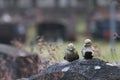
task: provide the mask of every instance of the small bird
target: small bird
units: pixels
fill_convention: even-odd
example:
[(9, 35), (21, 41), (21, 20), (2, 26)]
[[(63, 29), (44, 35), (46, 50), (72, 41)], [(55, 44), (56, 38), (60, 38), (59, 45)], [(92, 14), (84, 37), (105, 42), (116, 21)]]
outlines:
[(94, 47), (92, 45), (92, 41), (89, 39), (85, 39), (83, 48), (82, 48), (81, 52), (84, 58), (87, 59), (92, 59), (94, 55)]
[(70, 62), (74, 61), (75, 60), (79, 59), (79, 57), (78, 53), (75, 48), (73, 44), (71, 43), (69, 43), (66, 50), (65, 49), (65, 54), (64, 59)]

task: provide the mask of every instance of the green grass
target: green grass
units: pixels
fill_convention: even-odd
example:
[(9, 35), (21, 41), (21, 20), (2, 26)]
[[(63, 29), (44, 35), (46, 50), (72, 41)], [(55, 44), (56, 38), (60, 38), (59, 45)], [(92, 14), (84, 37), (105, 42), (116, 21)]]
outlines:
[[(108, 59), (107, 60), (111, 62), (120, 61), (120, 48), (119, 50), (120, 46), (119, 48), (120, 42), (116, 42), (115, 47), (116, 52), (112, 54), (114, 55), (112, 57), (111, 51), (111, 47), (108, 41), (104, 41), (96, 40), (98, 41), (93, 40), (93, 44), (97, 44), (101, 50), (102, 52), (102, 56), (103, 56), (107, 59), (105, 59), (102, 57), (97, 57), (104, 60)], [(68, 43), (69, 43), (71, 42), (66, 42), (61, 45), (59, 45), (59, 49), (56, 50), (56, 54), (55, 54), (57, 58), (59, 61), (63, 61), (64, 59), (63, 60), (64, 54), (64, 52), (66, 48)], [(85, 38), (83, 38), (77, 41), (78, 42), (74, 42), (72, 43), (76, 46), (75, 47), (79, 54), (81, 59), (83, 58), (81, 54), (81, 51), (83, 44)], [(38, 46), (36, 44), (34, 47), (34, 51), (38, 53), (40, 53), (39, 50)], [(48, 54), (47, 50), (45, 48), (43, 51), (43, 56), (47, 56)], [(27, 50), (30, 51), (30, 47), (26, 47)]]
[[(112, 54), (114, 55), (112, 57), (111, 53), (111, 49), (110, 46), (108, 42), (99, 41), (95, 41), (94, 44), (97, 44), (100, 48), (102, 52), (102, 56), (104, 56), (107, 60), (112, 61), (120, 61), (120, 52), (119, 47), (120, 43), (118, 41), (115, 47), (116, 52)], [(77, 42), (74, 43), (74, 44), (80, 56), (80, 58), (84, 58), (81, 56), (81, 51), (83, 44), (83, 42), (81, 41)], [(61, 49), (64, 53), (64, 49), (65, 50), (68, 43), (69, 42), (67, 42), (63, 44), (61, 48)], [(60, 53), (61, 51), (59, 53), (59, 50), (57, 55), (61, 61), (62, 59), (63, 61), (63, 55), (65, 55)], [(98, 57), (102, 59), (104, 58), (102, 57)]]
[(79, 16), (77, 20), (77, 24), (76, 28), (77, 26), (76, 31), (79, 33), (84, 33), (86, 31), (86, 27), (87, 27), (86, 21), (84, 17), (85, 16), (81, 16), (80, 17)]

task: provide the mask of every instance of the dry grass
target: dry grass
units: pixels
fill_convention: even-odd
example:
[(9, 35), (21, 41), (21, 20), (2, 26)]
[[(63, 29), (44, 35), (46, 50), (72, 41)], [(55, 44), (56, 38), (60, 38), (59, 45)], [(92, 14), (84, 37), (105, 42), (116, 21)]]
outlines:
[[(43, 40), (44, 41), (42, 42), (41, 42), (42, 40), (40, 39), (39, 38), (38, 44), (34, 44), (33, 47), (34, 49), (32, 51), (34, 51), (34, 52), (39, 54), (39, 55), (43, 57), (51, 59), (49, 60), (54, 62), (52, 63), (55, 63), (54, 60), (58, 62), (59, 61), (63, 61), (64, 52), (68, 43), (71, 43), (69, 42), (65, 42), (61, 45), (54, 43), (48, 43)], [(97, 58), (103, 59), (103, 60), (112, 62), (115, 61), (120, 61), (120, 57), (119, 59), (120, 55), (119, 55), (120, 53), (119, 47), (120, 43), (120, 42), (116, 42), (115, 45), (115, 53), (113, 53), (114, 56), (111, 55), (111, 47), (109, 43), (109, 41), (93, 40), (93, 45), (97, 47), (100, 51), (100, 55), (99, 53)], [(82, 37), (82, 39), (80, 35), (80, 38), (77, 40), (79, 41), (73, 42), (77, 51), (78, 51), (80, 58), (83, 58), (81, 54), (81, 50), (83, 45), (84, 39), (87, 37)], [(31, 50), (31, 48), (28, 44), (27, 47), (25, 44), (24, 47), (27, 51), (31, 51)]]

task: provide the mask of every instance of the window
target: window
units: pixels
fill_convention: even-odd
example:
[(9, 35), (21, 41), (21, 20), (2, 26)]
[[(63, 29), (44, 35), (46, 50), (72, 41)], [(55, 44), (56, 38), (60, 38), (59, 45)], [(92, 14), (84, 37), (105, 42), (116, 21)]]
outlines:
[(37, 7), (45, 7), (49, 8), (50, 7), (54, 7), (55, 5), (55, 0), (38, 0), (36, 1)]
[(9, 8), (15, 5), (13, 5), (14, 3), (14, 1), (12, 0), (0, 0), (0, 8)]
[(28, 8), (32, 6), (32, 0), (18, 0), (17, 3), (18, 7), (23, 8)]
[(68, 0), (59, 0), (59, 6), (62, 7), (67, 7), (68, 5)]
[(77, 5), (77, 0), (70, 0), (70, 6), (72, 7), (76, 7)]
[(4, 4), (5, 6), (4, 0), (0, 0), (0, 8), (4, 8), (5, 7)]
[(111, 0), (97, 0), (97, 4), (100, 6), (108, 6), (111, 2)]

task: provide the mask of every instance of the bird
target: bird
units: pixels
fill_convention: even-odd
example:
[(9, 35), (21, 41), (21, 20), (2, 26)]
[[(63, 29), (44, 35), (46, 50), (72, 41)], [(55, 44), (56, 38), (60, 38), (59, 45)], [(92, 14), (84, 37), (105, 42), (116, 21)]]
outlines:
[(69, 62), (75, 61), (75, 60), (79, 59), (79, 57), (78, 53), (73, 44), (74, 43), (69, 43), (67, 46), (66, 51), (65, 49), (65, 53), (64, 60), (67, 60)]
[(81, 51), (82, 55), (85, 59), (92, 59), (94, 56), (94, 47), (92, 45), (92, 41), (90, 39), (86, 39), (85, 38), (83, 47)]

